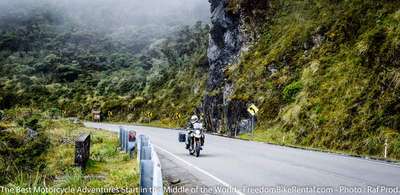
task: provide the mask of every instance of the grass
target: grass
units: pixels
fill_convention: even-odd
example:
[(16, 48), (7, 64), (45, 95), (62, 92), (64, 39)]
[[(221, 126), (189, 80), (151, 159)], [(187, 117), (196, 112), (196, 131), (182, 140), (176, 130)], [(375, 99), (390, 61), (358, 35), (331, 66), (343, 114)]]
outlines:
[[(6, 186), (10, 188), (21, 187), (39, 187), (62, 188), (85, 188), (92, 189), (105, 188), (128, 189), (136, 190), (139, 184), (138, 177), (138, 165), (134, 157), (131, 161), (128, 154), (120, 153), (118, 148), (118, 139), (117, 134), (109, 132), (82, 127), (81, 125), (73, 124), (66, 120), (46, 120), (41, 123), (50, 139), (51, 145), (48, 150), (44, 155), (45, 167), (40, 171), (38, 171), (33, 174), (25, 172), (19, 172), (15, 178), (10, 178), (11, 182)], [(86, 169), (82, 170), (74, 165), (75, 138), (82, 133), (89, 133), (91, 136), (91, 146), (90, 159), (87, 165)]]
[[(274, 14), (260, 32), (260, 38), (242, 58), (240, 62), (228, 68), (227, 76), (234, 83), (235, 89), (232, 99), (236, 101), (252, 101), (260, 108), (257, 127), (254, 138), (242, 134), (242, 138), (271, 143), (299, 146), (366, 156), (383, 157), (384, 144), (386, 139), (389, 145), (388, 152), (389, 158), (400, 159), (400, 132), (399, 91), (399, 59), (395, 52), (399, 47), (399, 2), (388, 1), (378, 2), (370, 0), (364, 1), (342, 1), (332, 2), (317, 0), (310, 1), (272, 1), (269, 10), (263, 10)], [(272, 67), (277, 70), (272, 73), (268, 70)]]
[(258, 130), (254, 131), (254, 134), (248, 133), (239, 135), (239, 138), (247, 140), (262, 142), (272, 143), (281, 145), (285, 145), (293, 142), (294, 135), (292, 135), (289, 133), (285, 133), (280, 130), (276, 128), (273, 128), (268, 131), (260, 130)]
[[(50, 152), (51, 154), (47, 160), (49, 165), (46, 171), (51, 174), (55, 173), (62, 178), (56, 181), (56, 185), (60, 185), (64, 187), (74, 187), (83, 186), (95, 188), (101, 187), (132, 188), (138, 187), (138, 173), (136, 160), (130, 160), (128, 154), (120, 153), (117, 147), (118, 145), (118, 139), (117, 134), (109, 132), (91, 129), (72, 124), (63, 120), (54, 122), (49, 122), (48, 126), (52, 126), (53, 127), (49, 130), (53, 136), (52, 137), (52, 142), (54, 146)], [(89, 133), (91, 136), (91, 153), (87, 168), (83, 172), (78, 169), (73, 167), (74, 149), (73, 139), (82, 133)]]
[[(296, 136), (291, 132), (283, 132), (278, 129), (273, 128), (266, 130), (255, 130), (253, 134), (249, 133), (241, 134), (237, 138), (250, 141), (262, 142), (265, 143), (289, 147), (302, 149), (322, 152), (329, 153), (339, 154), (370, 159), (389, 161), (400, 165), (400, 160), (393, 158), (383, 158), (383, 150), (381, 155), (364, 155), (355, 153), (348, 150), (338, 150), (326, 148), (319, 147), (315, 147), (304, 145), (300, 145), (295, 143)], [(392, 147), (398, 147), (397, 145)]]

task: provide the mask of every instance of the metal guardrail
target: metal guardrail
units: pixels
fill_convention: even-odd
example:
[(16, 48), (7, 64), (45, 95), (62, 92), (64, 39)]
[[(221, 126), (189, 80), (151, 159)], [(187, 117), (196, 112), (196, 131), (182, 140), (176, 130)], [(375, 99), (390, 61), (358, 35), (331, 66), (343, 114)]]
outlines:
[(150, 138), (144, 135), (140, 135), (136, 138), (136, 131), (126, 131), (123, 127), (119, 127), (119, 142), (121, 150), (127, 153), (131, 154), (136, 147), (137, 151), (137, 158), (139, 166), (140, 174), (139, 172), (140, 188), (140, 195), (163, 195), (163, 184), (161, 168), (161, 164), (158, 156), (154, 149), (154, 147), (151, 143)]
[(137, 158), (139, 166), (140, 174), (140, 195), (163, 195), (163, 184), (161, 168), (161, 164), (158, 156), (149, 138), (149, 137), (141, 134), (137, 140)]

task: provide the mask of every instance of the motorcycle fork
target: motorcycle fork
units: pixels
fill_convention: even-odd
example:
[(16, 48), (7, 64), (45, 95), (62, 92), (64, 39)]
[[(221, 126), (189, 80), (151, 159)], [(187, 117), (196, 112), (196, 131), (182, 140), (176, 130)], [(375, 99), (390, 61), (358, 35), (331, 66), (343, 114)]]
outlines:
[(201, 143), (200, 138), (195, 138), (194, 141), (196, 145), (193, 146), (195, 146), (194, 148), (195, 150), (197, 146), (201, 146)]

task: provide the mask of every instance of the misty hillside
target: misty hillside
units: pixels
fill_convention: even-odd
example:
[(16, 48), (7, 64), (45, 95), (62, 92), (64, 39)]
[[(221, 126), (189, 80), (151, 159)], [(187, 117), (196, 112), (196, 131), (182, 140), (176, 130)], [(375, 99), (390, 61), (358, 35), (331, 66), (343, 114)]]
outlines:
[[(63, 120), (55, 121), (51, 119), (75, 117), (85, 120), (92, 120), (92, 110), (101, 110), (103, 120), (116, 121), (142, 122), (163, 119), (163, 124), (176, 125), (185, 123), (185, 118), (177, 117), (177, 113), (187, 117), (200, 102), (204, 89), (208, 66), (207, 53), (209, 26), (209, 4), (200, 0), (190, 0), (188, 4), (182, 4), (181, 0), (163, 1), (158, 0), (144, 1), (119, 0), (118, 3), (110, 0), (94, 1), (70, 1), (24, 0), (22, 1), (0, 1), (0, 170), (0, 185), (26, 187), (78, 187), (121, 186), (135, 188), (138, 182), (136, 164), (127, 155), (118, 153), (115, 149), (117, 142), (117, 136), (111, 133), (93, 131)], [(84, 171), (74, 168), (73, 154), (74, 150), (73, 140), (82, 132), (91, 133), (93, 137), (90, 168)], [(86, 174), (101, 175), (100, 179), (87, 181), (82, 177)]]
[[(100, 111), (102, 122), (125, 122), (175, 128), (185, 127), (192, 114), (197, 114), (208, 132), (262, 142), (379, 158), (400, 159), (400, 2), (393, 0), (211, 0), (59, 0), (1, 0), (0, 5), (0, 145), (0, 185), (28, 186), (41, 185), (31, 181), (57, 186), (114, 186), (116, 182), (135, 187), (137, 180), (135, 168), (128, 173), (122, 168), (136, 166), (128, 157), (117, 152), (115, 148), (118, 143), (116, 135), (104, 132), (94, 135), (94, 149), (91, 155), (91, 171), (105, 178), (100, 180), (86, 181), (83, 174), (91, 174), (73, 168), (73, 140), (80, 131), (91, 133), (96, 131), (68, 122), (65, 118), (76, 117), (82, 120), (93, 120), (92, 111)], [(252, 103), (260, 109), (254, 119), (247, 110)], [(115, 179), (104, 175), (117, 175)]]
[[(41, 133), (42, 139), (25, 146), (26, 136), (5, 129), (35, 126), (43, 118), (79, 117), (84, 120), (92, 120), (92, 110), (100, 110), (103, 121), (142, 123), (166, 127), (183, 127), (194, 112), (200, 115), (207, 131), (228, 136), (237, 136), (258, 141), (381, 157), (385, 141), (389, 145), (388, 158), (400, 159), (400, 2), (388, 0), (382, 1), (315, 0), (301, 1), (279, 0), (192, 0), (187, 4), (177, 0), (132, 1), (121, 0), (116, 3), (110, 0), (92, 2), (75, 0), (61, 2), (25, 0), (23, 1), (0, 1), (0, 122), (1, 141), (10, 145), (15, 142), (22, 148), (32, 147), (37, 156), (23, 156), (11, 147), (0, 151), (9, 158), (0, 159), (0, 167), (12, 166), (12, 162), (41, 162), (39, 156), (46, 151), (47, 135)], [(251, 136), (250, 116), (246, 108), (254, 103), (260, 110), (256, 117), (255, 135)], [(32, 168), (39, 165), (32, 163)]]
[[(131, 10), (158, 7), (164, 4), (151, 4), (126, 1), (130, 5), (120, 4), (111, 6), (109, 1), (91, 3), (86, 1), (68, 1), (68, 3), (47, 8), (39, 4), (32, 8), (27, 4), (9, 3), (10, 13), (1, 16), (0, 51), (1, 75), (1, 109), (7, 109), (17, 106), (31, 106), (45, 110), (54, 109), (65, 116), (79, 116), (83, 118), (90, 117), (91, 109), (100, 109), (105, 113), (113, 113), (113, 120), (143, 121), (143, 113), (156, 109), (155, 118), (166, 117), (182, 111), (189, 113), (193, 110), (193, 104), (186, 107), (176, 107), (167, 102), (163, 103), (165, 110), (158, 110), (161, 99), (168, 97), (172, 101), (200, 101), (205, 74), (208, 64), (206, 56), (208, 37), (208, 28), (207, 21), (201, 22), (208, 15), (208, 11), (198, 14), (186, 12), (194, 8), (198, 12), (203, 4), (194, 2), (187, 6), (171, 1), (167, 9), (147, 16), (143, 10), (138, 13), (120, 13), (121, 9), (133, 8)], [(190, 80), (194, 77), (198, 78), (197, 92), (193, 94)], [(97, 14), (101, 15), (105, 10), (112, 15), (93, 17)], [(185, 97), (180, 91), (187, 91)], [(101, 10), (96, 10), (97, 6), (101, 6)], [(122, 16), (127, 21), (119, 20)], [(178, 12), (180, 8), (187, 11)], [(146, 104), (150, 100), (154, 102)], [(144, 103), (143, 108), (139, 106)]]

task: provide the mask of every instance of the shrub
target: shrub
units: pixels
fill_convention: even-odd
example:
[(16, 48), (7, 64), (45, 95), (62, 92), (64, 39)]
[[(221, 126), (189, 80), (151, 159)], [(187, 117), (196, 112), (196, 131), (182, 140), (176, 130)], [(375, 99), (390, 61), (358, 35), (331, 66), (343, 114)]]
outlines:
[(393, 153), (394, 154), (389, 154), (392, 156), (398, 159), (399, 157), (400, 159), (400, 135), (393, 143), (392, 149)]
[(6, 177), (13, 178), (13, 175), (17, 173), (17, 171), (24, 171), (29, 172), (36, 169), (42, 169), (44, 161), (43, 160), (44, 156), (43, 155), (47, 150), (49, 146), (49, 141), (48, 137), (44, 133), (40, 131), (35, 138), (30, 138), (26, 135), (27, 136), (22, 136), (12, 131), (0, 131), (0, 141), (1, 145), (0, 150), (0, 156), (2, 157), (0, 160), (0, 167), (5, 167), (6, 169), (0, 173), (0, 184), (6, 182)]
[(293, 101), (295, 96), (302, 90), (303, 86), (301, 82), (299, 81), (295, 81), (297, 82), (293, 82), (285, 87), (283, 90), (283, 95), (284, 99), (288, 102), (292, 102)]
[(60, 115), (61, 112), (60, 109), (56, 108), (52, 108), (49, 110), (50, 118), (53, 119)]
[(34, 114), (29, 114), (31, 115), (27, 115), (19, 119), (17, 119), (17, 122), (19, 126), (27, 128), (32, 128), (30, 129), (37, 130), (41, 128), (39, 121), (40, 115)]

